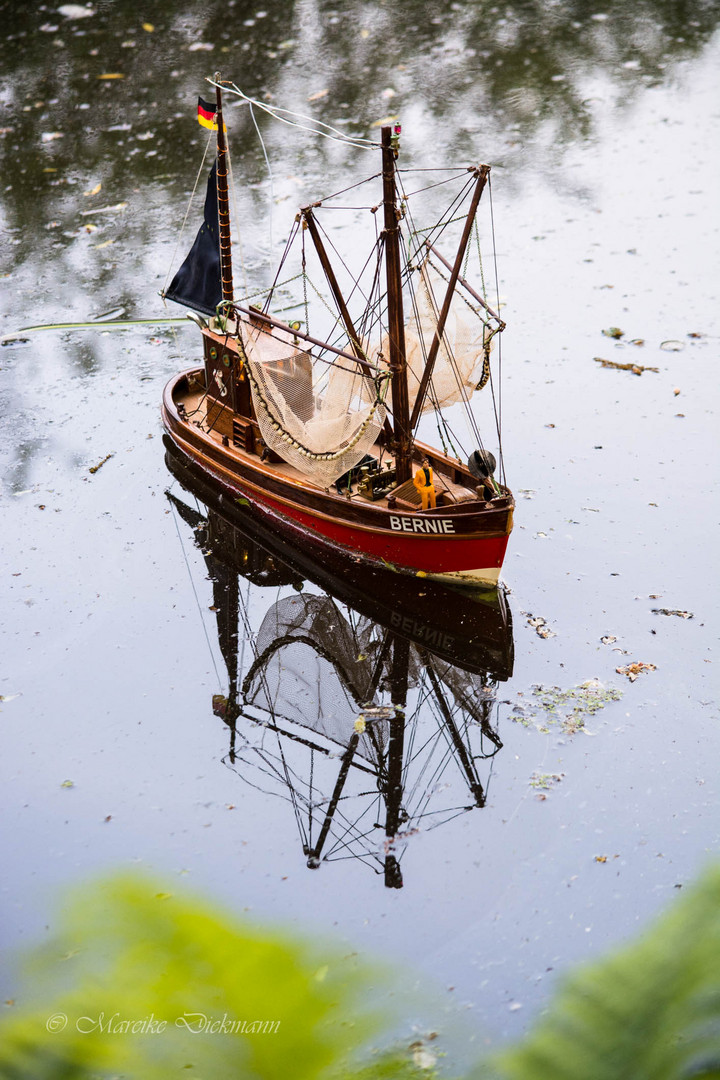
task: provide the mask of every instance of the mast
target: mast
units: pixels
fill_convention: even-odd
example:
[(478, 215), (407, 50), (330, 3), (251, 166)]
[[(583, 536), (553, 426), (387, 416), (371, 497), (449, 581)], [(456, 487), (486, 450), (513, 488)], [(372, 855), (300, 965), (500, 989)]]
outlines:
[(385, 253), (386, 259), (389, 359), (391, 374), (394, 446), (396, 461), (396, 478), (399, 485), (411, 477), (411, 449), (409, 403), (407, 379), (399, 234), (399, 217), (396, 205), (395, 162), (396, 153), (392, 146), (390, 125), (381, 128)]
[(393, 850), (393, 844), (400, 827), (402, 816), (403, 778), (402, 774), (405, 738), (405, 710), (407, 699), (410, 647), (407, 639), (392, 635), (391, 698), (394, 708), (394, 716), (390, 722), (390, 728), (387, 759), (386, 789), (385, 793), (386, 807), (385, 836), (388, 848), (385, 859), (385, 885), (389, 888), (403, 888), (403, 880), (399, 862)]
[(353, 324), (343, 296), (320, 235), (312, 210), (312, 206), (302, 207), (301, 212), (307, 225), (331, 291), (336, 302), (353, 350), (359, 359), (365, 359), (359, 338)]
[(438, 353), (451, 303), (456, 287), (481, 195), (487, 180), (491, 168), (487, 165), (482, 165), (474, 170), (477, 180), (460, 243), (453, 267), (431, 346), (427, 357), (426, 364), (417, 393), (410, 423), (410, 431), (414, 429), (421, 411), (427, 389)]
[[(228, 158), (222, 107), (222, 92), (220, 86), (216, 85), (217, 161), (216, 171), (217, 183), (220, 257), (221, 269), (222, 300), (232, 302), (234, 298), (231, 247), (231, 236), (228, 189)], [(214, 77), (217, 84), (221, 80), (218, 72)]]

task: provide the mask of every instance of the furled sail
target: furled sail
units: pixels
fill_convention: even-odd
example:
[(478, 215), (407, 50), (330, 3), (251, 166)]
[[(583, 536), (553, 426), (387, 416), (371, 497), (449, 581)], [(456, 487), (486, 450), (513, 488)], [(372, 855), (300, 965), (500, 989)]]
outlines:
[(385, 410), (380, 398), (385, 378), (376, 383), (348, 358), (339, 357), (331, 364), (303, 349), (299, 340), (290, 333), (242, 320), (241, 333), (256, 416), (265, 443), (284, 460), (325, 487), (359, 463), (376, 441), (385, 419)]

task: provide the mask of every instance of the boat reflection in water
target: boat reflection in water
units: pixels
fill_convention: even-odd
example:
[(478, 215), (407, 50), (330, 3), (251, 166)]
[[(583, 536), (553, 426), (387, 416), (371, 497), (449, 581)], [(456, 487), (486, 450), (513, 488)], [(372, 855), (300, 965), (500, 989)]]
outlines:
[[(167, 467), (188, 492), (203, 503), (192, 507), (172, 492), (167, 495), (203, 553), (212, 583), (220, 647), (227, 668), (228, 693), (213, 696), (213, 710), (230, 729), (230, 748), (224, 762), (252, 786), (280, 795), (290, 802), (309, 869), (337, 859), (358, 858), (374, 869), (391, 889), (403, 887), (400, 857), (410, 836), (485, 805), (493, 758), (502, 745), (494, 725), (496, 687), (513, 673), (512, 619), (502, 591), (474, 594), (359, 564), (349, 575), (347, 559), (317, 561), (310, 543), (299, 549), (293, 536), (269, 535), (253, 517), (251, 508), (226, 499), (167, 442)], [(251, 614), (265, 612), (257, 629), (251, 625)]]

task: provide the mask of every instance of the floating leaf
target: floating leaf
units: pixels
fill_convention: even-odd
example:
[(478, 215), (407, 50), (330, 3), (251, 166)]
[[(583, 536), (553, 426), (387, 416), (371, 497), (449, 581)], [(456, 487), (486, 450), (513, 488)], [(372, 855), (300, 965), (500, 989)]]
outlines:
[(154, 25), (150, 23), (146, 22), (142, 24), (142, 29), (151, 34), (154, 30)]
[(97, 76), (97, 80), (115, 80), (124, 79), (125, 75), (122, 73), (118, 73), (104, 73)]
[(644, 662), (634, 662), (625, 666), (616, 668), (616, 672), (626, 676), (632, 683), (636, 680), (640, 673), (652, 671), (656, 670), (656, 665)]
[(100, 191), (102, 187), (102, 183), (100, 182), (91, 190), (83, 192), (84, 197), (92, 196), (96, 194)]
[(312, 102), (323, 99), (329, 95), (330, 91), (328, 88), (325, 88), (312, 94), (308, 96), (307, 101)]
[(624, 332), (622, 329), (613, 326), (602, 330), (603, 335), (615, 339), (619, 339), (624, 336)]
[(376, 128), (389, 125), (398, 119), (398, 115), (396, 114), (394, 115), (386, 116), (374, 122), (370, 125), (372, 128)]
[(61, 783), (61, 787), (66, 788), (72, 788), (74, 787), (74, 783), (72, 780), (66, 779)]

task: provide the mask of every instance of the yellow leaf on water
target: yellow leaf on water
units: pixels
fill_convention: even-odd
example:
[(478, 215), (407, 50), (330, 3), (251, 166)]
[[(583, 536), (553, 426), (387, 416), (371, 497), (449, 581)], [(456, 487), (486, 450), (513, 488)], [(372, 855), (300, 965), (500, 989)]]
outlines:
[(162, 900), (166, 900), (172, 897), (174, 895), (171, 893), (164, 892), (160, 892), (155, 895), (155, 899)]
[(102, 189), (102, 185), (100, 182), (91, 190), (83, 192), (83, 196), (92, 196), (98, 193)]
[(93, 247), (97, 250), (108, 247), (115, 242), (113, 238), (108, 240), (95, 245)]
[(307, 100), (310, 102), (322, 99), (329, 95), (330, 92), (328, 88), (324, 89), (316, 92), (308, 96)]
[(389, 125), (398, 119), (398, 115), (396, 114), (394, 115), (386, 116), (374, 122), (370, 125), (373, 128), (375, 128)]
[(149, 33), (153, 32), (154, 30), (154, 25), (150, 23), (147, 22), (142, 24), (142, 29)]
[(111, 80), (122, 79), (126, 76), (122, 73), (105, 73), (97, 76), (97, 79), (102, 80)]

